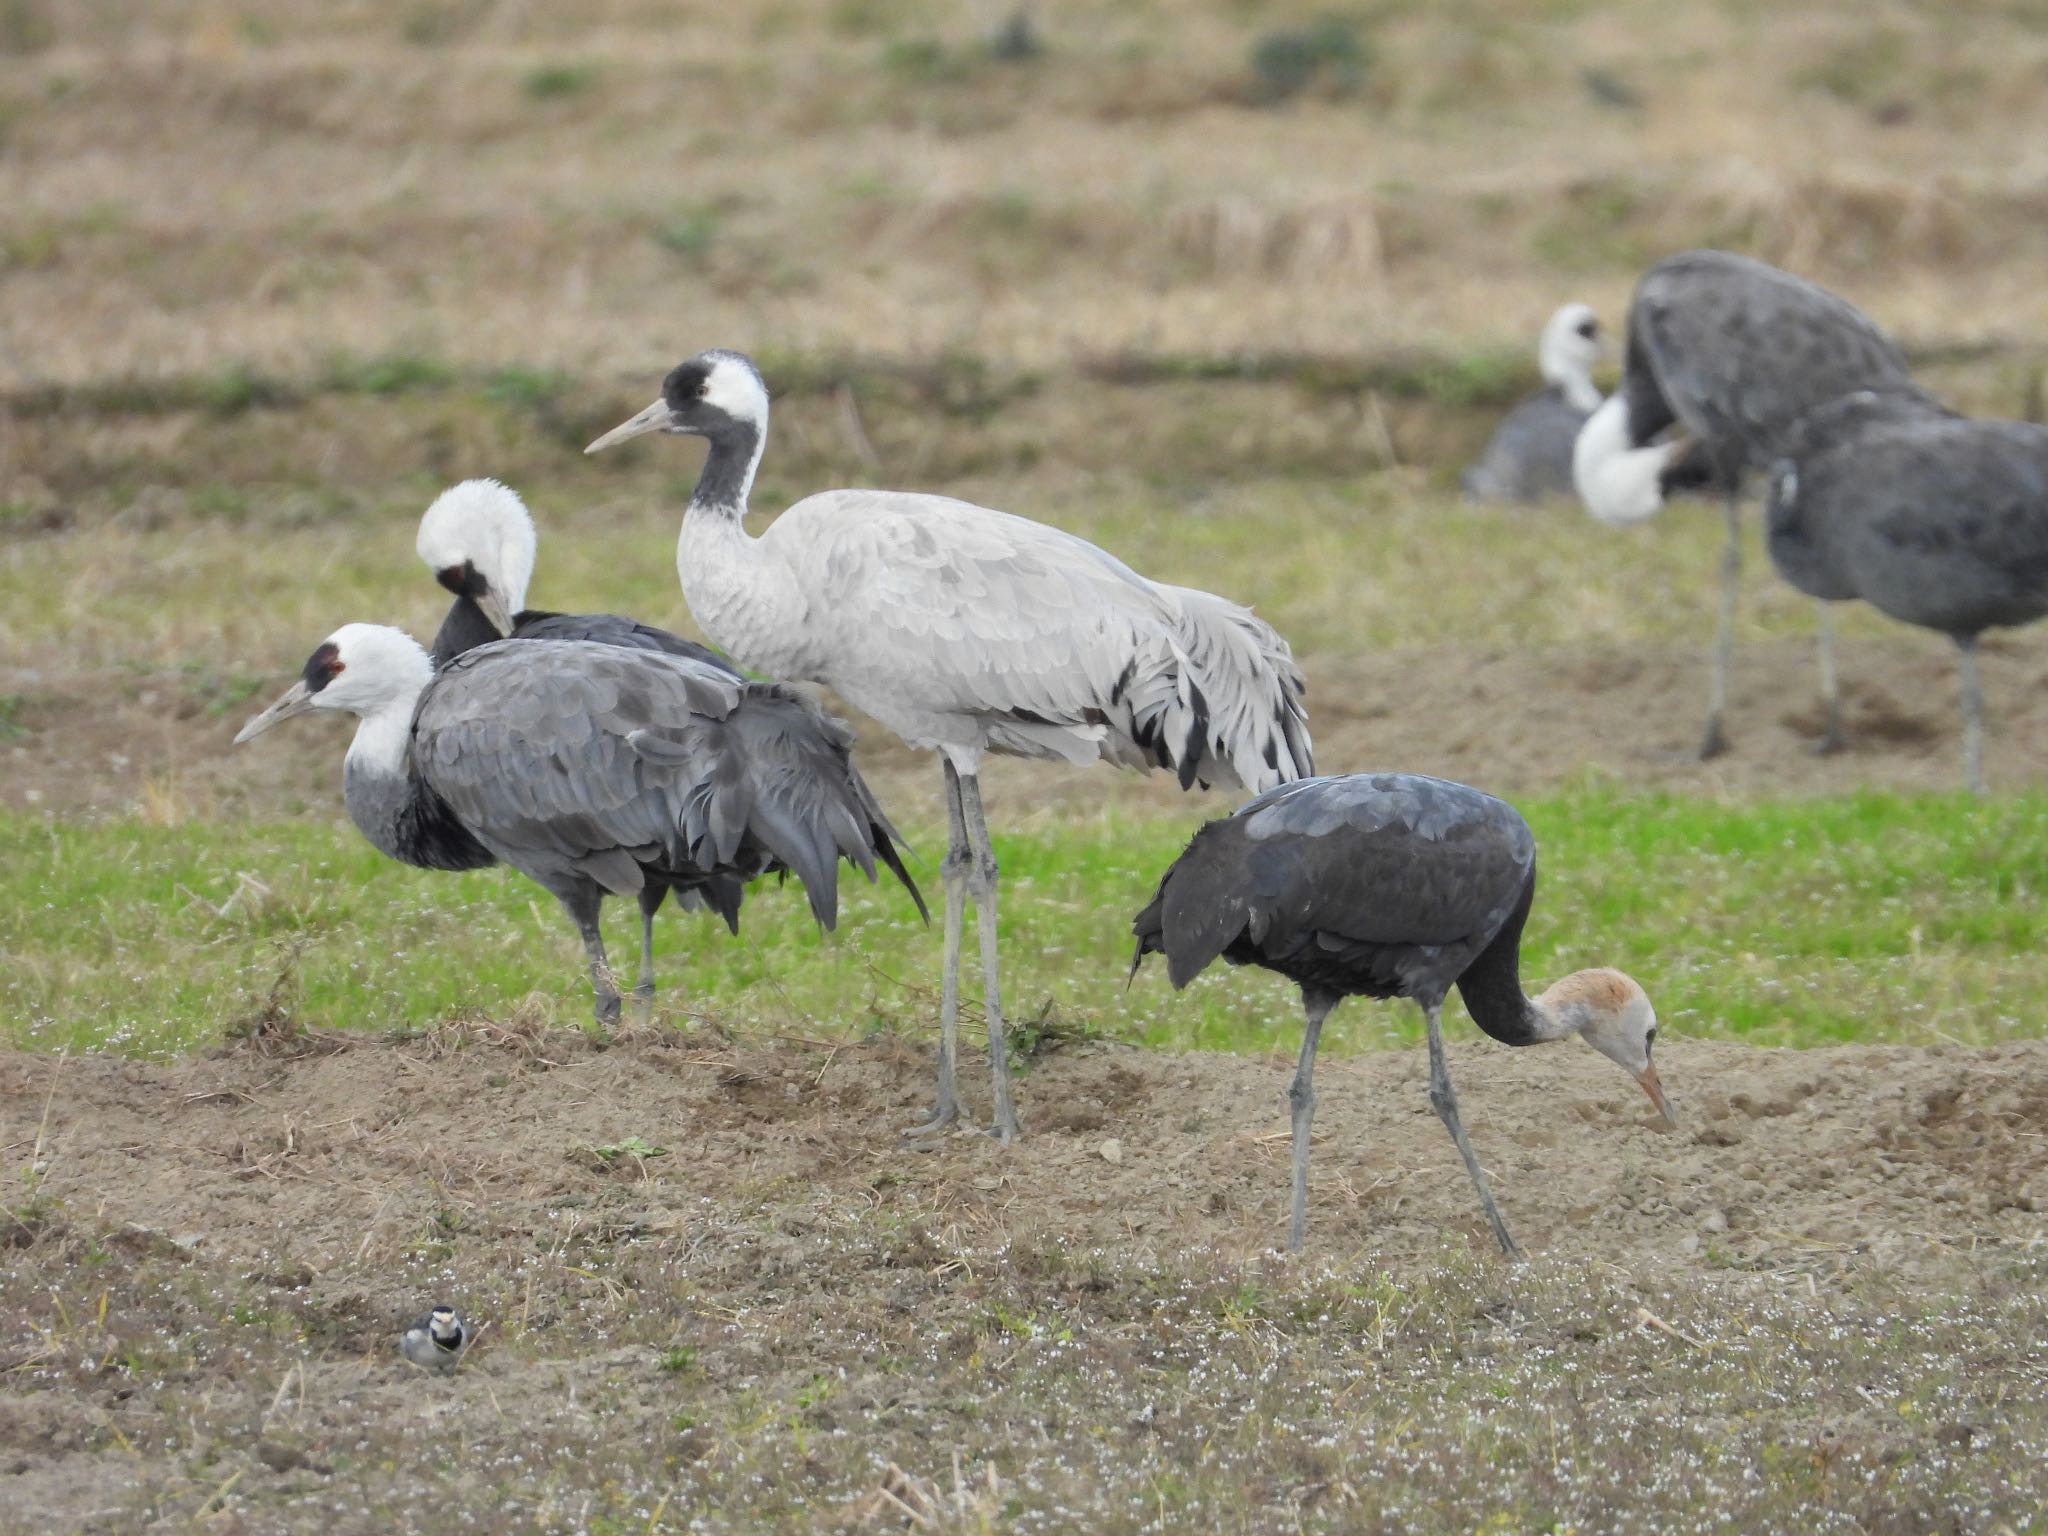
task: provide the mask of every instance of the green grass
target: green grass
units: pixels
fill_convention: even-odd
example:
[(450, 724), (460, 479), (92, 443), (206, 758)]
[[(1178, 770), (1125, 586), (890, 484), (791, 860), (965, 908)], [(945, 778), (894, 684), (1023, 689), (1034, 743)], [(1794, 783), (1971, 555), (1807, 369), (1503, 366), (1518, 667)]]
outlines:
[[(1618, 964), (1646, 983), (1670, 1034), (1799, 1046), (1838, 1041), (1989, 1041), (2038, 1033), (2048, 994), (2048, 922), (2036, 888), (2048, 861), (2048, 793), (1977, 803), (1958, 796), (1877, 795), (1740, 806), (1655, 795), (1618, 796), (1592, 785), (1524, 806), (1543, 846), (1542, 891), (1524, 948), (1531, 987), (1579, 965)], [(504, 1017), (527, 1000), (556, 1022), (586, 1019), (589, 999), (573, 934), (550, 897), (510, 870), (456, 876), (408, 870), (381, 858), (347, 826), (328, 821), (158, 826), (135, 820), (60, 823), (18, 814), (0, 818), (0, 1034), (20, 1045), (170, 1054), (217, 1040), (229, 1023), (262, 1012), (288, 962), (294, 974), (280, 993), (298, 1022), (322, 1028), (419, 1029), (466, 1009)], [(1100, 813), (997, 841), (1005, 873), (1002, 920), (1008, 1006), (1024, 1037), (1076, 1030), (1172, 1049), (1290, 1050), (1299, 1030), (1296, 998), (1277, 977), (1221, 967), (1176, 996), (1155, 962), (1125, 991), (1129, 920), (1200, 816), (1134, 817)], [(931, 1027), (940, 938), (919, 925), (900, 891), (846, 881), (840, 931), (819, 936), (795, 887), (757, 886), (736, 941), (704, 916), (665, 914), (656, 932), (664, 1004), (702, 1022), (822, 1034)], [(1333, 1047), (1356, 1050), (1410, 1041), (1418, 1031), (1412, 1008), (1355, 1004), (1338, 1018)], [(638, 952), (632, 907), (614, 902), (608, 934), (616, 964), (630, 974)]]

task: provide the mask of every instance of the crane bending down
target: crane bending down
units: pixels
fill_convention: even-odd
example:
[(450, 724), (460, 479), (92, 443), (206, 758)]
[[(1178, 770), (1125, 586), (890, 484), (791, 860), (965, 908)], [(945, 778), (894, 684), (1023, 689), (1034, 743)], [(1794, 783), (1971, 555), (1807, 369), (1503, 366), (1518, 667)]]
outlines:
[(1287, 977), (1301, 988), (1307, 1026), (1297, 1072), (1289, 1091), (1293, 1138), (1290, 1249), (1300, 1249), (1305, 1231), (1314, 1060), (1324, 1019), (1345, 996), (1413, 997), (1425, 1014), (1430, 1058), (1430, 1102), (1457, 1145), (1503, 1252), (1517, 1254), (1460, 1120), (1441, 1038), (1440, 1009), (1455, 984), (1479, 1028), (1503, 1043), (1520, 1047), (1577, 1036), (1634, 1075), (1668, 1123), (1673, 1120), (1650, 1055), (1658, 1024), (1643, 988), (1618, 970), (1590, 969), (1565, 976), (1533, 1000), (1522, 993), (1518, 943), (1535, 894), (1535, 841), (1514, 808), (1465, 785), (1411, 774), (1359, 774), (1311, 779), (1265, 792), (1227, 818), (1204, 825), (1163, 877), (1152, 902), (1134, 918), (1133, 974), (1147, 953), (1164, 952), (1173, 986), (1181, 989), (1219, 956), (1233, 964), (1255, 964)]
[[(1863, 388), (1935, 404), (1909, 376), (1904, 357), (1886, 333), (1852, 304), (1820, 286), (1753, 259), (1714, 250), (1693, 250), (1665, 258), (1640, 279), (1630, 304), (1624, 377), (1620, 388), (1588, 420), (1574, 449), (1574, 481), (1590, 513), (1608, 523), (1636, 522), (1658, 511), (1678, 463), (1701, 458), (1722, 490), (1727, 537), (1722, 560), (1719, 616), (1712, 654), (1709, 708), (1699, 754), (1710, 758), (1728, 747), (1724, 722), (1741, 560), (1741, 487), (1782, 457), (1787, 434), (1808, 411)], [(1820, 686), (1825, 724), (1820, 750), (1841, 745), (1840, 704), (1830, 617), (1824, 605), (1817, 613)], [(1690, 441), (1658, 442), (1675, 423)]]
[(1468, 500), (1527, 503), (1573, 492), (1572, 461), (1574, 442), (1581, 427), (1602, 398), (1590, 375), (1601, 348), (1598, 319), (1589, 305), (1573, 302), (1558, 308), (1544, 327), (1539, 340), (1538, 365), (1545, 387), (1517, 404), (1500, 422), (1479, 456), (1461, 475), (1461, 489)]
[(1780, 573), (1798, 589), (1824, 602), (1859, 598), (1896, 620), (1948, 634), (1959, 650), (1967, 787), (1982, 795), (1983, 708), (1977, 664), (1978, 637), (1986, 628), (2026, 624), (2048, 615), (2048, 429), (2031, 423), (1965, 418), (1911, 399), (1858, 391), (1811, 413), (1800, 425), (1768, 484), (1765, 510), (1767, 548)]
[(605, 894), (637, 894), (651, 880), (688, 892), (714, 880), (788, 870), (802, 882), (815, 919), (828, 930), (837, 922), (836, 859), (845, 858), (874, 879), (878, 859), (900, 879), (923, 913), (923, 901), (897, 853), (896, 837), (850, 760), (851, 736), (809, 701), (776, 685), (748, 683), (691, 659), (584, 642), (490, 644), (467, 652), (437, 674), (417, 642), (393, 628), (351, 623), (315, 649), (298, 682), (239, 731), (244, 743), (283, 720), (315, 710), (349, 711), (361, 720), (343, 768), (348, 815), (373, 847), (400, 862), (431, 869), (469, 870), (504, 861), (555, 894), (578, 929), (588, 955), (598, 1022), (616, 1022), (622, 1005), (604, 951), (597, 918)]
[(537, 555), (537, 533), (531, 514), (515, 491), (494, 479), (466, 480), (442, 492), (423, 514), (416, 538), (416, 553), (454, 599), (430, 650), (437, 669), (474, 647), (502, 639), (582, 640), (685, 657), (738, 679), (743, 675), (714, 650), (665, 630), (614, 614), (569, 614), (523, 608)]
[[(416, 538), (417, 554), (454, 599), (430, 649), (436, 670), (476, 647), (503, 639), (547, 641), (579, 640), (681, 656), (740, 680), (742, 675), (711, 649), (665, 630), (613, 614), (567, 614), (523, 608), (537, 553), (537, 534), (531, 515), (515, 491), (495, 479), (466, 480), (442, 492), (423, 514)], [(638, 893), (642, 929), (640, 973), (633, 993), (638, 1002), (651, 1005), (655, 989), (653, 923), (672, 886), (651, 877)], [(709, 907), (736, 933), (745, 884), (735, 876), (719, 875), (679, 894), (682, 905)]]
[(827, 685), (913, 746), (942, 754), (949, 825), (941, 1042), (935, 1109), (912, 1133), (935, 1133), (959, 1117), (955, 1080), (959, 960), (966, 899), (977, 905), (996, 1133), (1005, 1142), (1016, 1135), (1000, 1000), (997, 946), (997, 874), (977, 777), (984, 753), (1172, 770), (1181, 782), (1267, 788), (1313, 772), (1300, 673), (1282, 636), (1248, 610), (1211, 594), (1149, 582), (1097, 547), (1055, 528), (950, 498), (887, 491), (831, 490), (798, 501), (757, 539), (742, 524), (766, 437), (770, 398), (753, 363), (740, 353), (715, 349), (685, 360), (666, 377), (661, 398), (590, 445), (589, 452), (653, 431), (703, 436), (710, 447), (682, 524), (677, 560), (684, 597), (703, 632), (748, 668)]

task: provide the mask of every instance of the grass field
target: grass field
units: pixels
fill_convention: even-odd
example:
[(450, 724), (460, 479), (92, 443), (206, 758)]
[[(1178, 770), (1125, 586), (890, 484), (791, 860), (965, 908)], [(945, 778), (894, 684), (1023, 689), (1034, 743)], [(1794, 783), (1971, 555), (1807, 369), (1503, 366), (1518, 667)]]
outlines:
[[(1585, 299), (1615, 328), (1641, 267), (1682, 245), (1727, 244), (1836, 285), (1898, 334), (1929, 384), (1961, 409), (2040, 419), (2048, 386), (2048, 25), (2033, 4), (1256, 3), (969, 0), (767, 0), (741, 7), (508, 0), (0, 0), (0, 1176), (0, 1531), (785, 1531), (2048, 1532), (2041, 1492), (2048, 989), (2048, 690), (2032, 631), (1987, 646), (1991, 798), (1960, 797), (1952, 664), (1939, 638), (1842, 613), (1851, 751), (1811, 758), (1810, 608), (1771, 576), (1751, 528), (1728, 758), (1693, 764), (1721, 522), (1698, 505), (1616, 534), (1564, 506), (1510, 512), (1457, 501), (1457, 470), (1534, 378), (1533, 337), (1558, 302)], [(658, 1026), (592, 1039), (579, 952), (551, 898), (510, 871), (433, 875), (383, 861), (339, 817), (339, 728), (306, 723), (233, 751), (228, 738), (344, 620), (432, 631), (444, 604), (411, 552), (417, 515), (452, 480), (494, 474), (525, 493), (542, 526), (536, 605), (621, 611), (686, 630), (672, 543), (701, 449), (666, 439), (583, 457), (681, 355), (716, 344), (756, 355), (776, 397), (758, 509), (841, 484), (953, 493), (1072, 528), (1157, 577), (1254, 601), (1302, 658), (1321, 766), (1446, 772), (1512, 796), (1542, 847), (1524, 977), (1615, 963), (1656, 999), (1681, 1132), (1648, 1130), (1637, 1091), (1586, 1052), (1452, 1047), (1476, 1145), (1535, 1264), (1500, 1266), (1422, 1091), (1413, 1009), (1353, 1004), (1334, 1023), (1317, 1123), (1310, 1255), (1280, 1258), (1284, 1084), (1298, 1002), (1275, 977), (1220, 969), (1174, 995), (1156, 963), (1125, 990), (1129, 919), (1196, 824), (1230, 805), (1139, 776), (1000, 765), (989, 776), (1024, 1141), (905, 1152), (891, 1133), (928, 1095), (939, 945), (898, 891), (846, 881), (840, 931), (820, 937), (794, 888), (753, 891), (737, 941), (700, 916), (663, 915)], [(484, 1347), (448, 1382), (399, 1375), (394, 1328), (443, 1293), (491, 1324)], [(936, 769), (864, 726), (859, 761), (927, 861), (937, 857)], [(612, 957), (631, 968), (638, 925), (614, 903)]]

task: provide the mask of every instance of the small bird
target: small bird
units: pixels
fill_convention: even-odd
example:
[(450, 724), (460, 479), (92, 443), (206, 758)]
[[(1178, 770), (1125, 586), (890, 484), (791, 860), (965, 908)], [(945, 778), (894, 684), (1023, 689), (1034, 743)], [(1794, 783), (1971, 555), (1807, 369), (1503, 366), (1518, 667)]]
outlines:
[(454, 600), (430, 650), (437, 669), (472, 648), (498, 639), (581, 640), (689, 657), (738, 677), (740, 672), (711, 649), (659, 628), (613, 614), (568, 614), (523, 608), (537, 553), (537, 532), (531, 515), (516, 491), (496, 480), (478, 477), (445, 489), (423, 514), (416, 538), (416, 552)]
[(1509, 805), (1466, 785), (1415, 775), (1384, 773), (1312, 778), (1282, 785), (1202, 828), (1163, 877), (1153, 901), (1134, 918), (1133, 976), (1147, 953), (1164, 952), (1176, 990), (1218, 958), (1273, 970), (1301, 987), (1307, 1028), (1292, 1088), (1293, 1174), (1290, 1249), (1304, 1241), (1314, 1060), (1324, 1019), (1344, 996), (1412, 997), (1425, 1012), (1430, 1058), (1430, 1102), (1457, 1146), (1504, 1253), (1518, 1256), (1460, 1120), (1441, 1037), (1440, 1008), (1454, 984), (1479, 1028), (1506, 1045), (1532, 1045), (1577, 1036), (1634, 1076), (1668, 1124), (1675, 1123), (1651, 1058), (1657, 1016), (1641, 986), (1618, 970), (1590, 969), (1569, 974), (1532, 1000), (1522, 992), (1518, 971), (1520, 937), (1535, 894), (1535, 842), (1525, 820)]
[(1538, 347), (1539, 370), (1546, 387), (1517, 404), (1501, 421), (1478, 458), (1462, 473), (1461, 487), (1468, 500), (1528, 503), (1573, 493), (1573, 446), (1582, 425), (1603, 400), (1590, 375), (1602, 344), (1597, 316), (1583, 302), (1562, 305), (1543, 328)]
[[(924, 901), (902, 863), (895, 834), (851, 760), (851, 733), (812, 702), (778, 685), (747, 682), (693, 659), (587, 642), (497, 642), (468, 651), (437, 673), (416, 641), (390, 627), (351, 623), (316, 647), (296, 684), (237, 733), (238, 744), (293, 716), (321, 709), (354, 713), (361, 721), (344, 763), (344, 800), (352, 821), (379, 852), (414, 867), (470, 871), (503, 860), (552, 892), (575, 924), (589, 959), (597, 1022), (616, 1023), (622, 1002), (605, 955), (597, 918), (605, 894), (636, 895), (652, 880), (713, 900), (722, 882), (744, 882), (765, 873), (795, 873), (822, 928), (837, 923), (837, 859), (853, 862), (874, 881), (878, 860), (902, 882), (923, 915)], [(721, 914), (737, 930), (737, 907)]]
[(1213, 594), (1149, 581), (1103, 550), (1058, 528), (944, 496), (865, 489), (822, 491), (791, 505), (757, 539), (744, 531), (748, 499), (766, 443), (770, 398), (758, 370), (743, 354), (718, 348), (685, 360), (666, 376), (661, 398), (590, 444), (588, 453), (652, 432), (700, 436), (710, 445), (679, 532), (677, 564), (684, 597), (702, 630), (746, 666), (781, 677), (824, 684), (915, 747), (941, 754), (949, 822), (938, 1088), (932, 1114), (908, 1134), (935, 1134), (959, 1118), (955, 1079), (960, 957), (966, 901), (977, 905), (995, 1134), (1006, 1143), (1019, 1133), (1011, 1095), (999, 981), (998, 868), (980, 792), (981, 762), (991, 753), (1086, 764), (1102, 761), (1174, 771), (1184, 790), (1198, 782), (1259, 790), (1313, 771), (1300, 671), (1284, 638), (1249, 610)]
[(444, 1303), (437, 1305), (414, 1321), (402, 1332), (399, 1344), (400, 1353), (407, 1362), (422, 1368), (443, 1373), (451, 1371), (460, 1363), (475, 1335), (463, 1317), (455, 1308)]

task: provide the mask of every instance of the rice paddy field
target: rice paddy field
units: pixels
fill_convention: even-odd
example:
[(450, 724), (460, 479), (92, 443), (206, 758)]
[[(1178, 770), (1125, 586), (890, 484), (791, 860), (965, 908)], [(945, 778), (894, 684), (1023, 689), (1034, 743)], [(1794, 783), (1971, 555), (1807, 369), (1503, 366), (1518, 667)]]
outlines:
[[(1534, 379), (1535, 332), (1569, 298), (1618, 328), (1634, 276), (1667, 250), (1721, 244), (1812, 275), (1868, 308), (1959, 409), (2038, 419), (2048, 363), (2048, 21), (2029, 5), (1500, 4), (775, 0), (745, 7), (505, 0), (0, 0), (0, 1532), (786, 1531), (2048, 1532), (2048, 962), (2043, 961), (2048, 725), (2039, 635), (1987, 639), (1988, 797), (1964, 795), (1954, 667), (1944, 641), (1852, 608), (1839, 614), (1848, 750), (1817, 757), (1810, 610), (1748, 546), (1726, 756), (1695, 761), (1722, 525), (1705, 503), (1617, 532), (1563, 503), (1511, 510), (1460, 501), (1457, 471)], [(1320, 768), (1434, 772), (1512, 797), (1542, 850), (1524, 977), (1617, 964), (1651, 992), (1677, 1132), (1591, 1051), (1500, 1049), (1448, 1012), (1465, 1120), (1529, 1262), (1503, 1264), (1428, 1101), (1413, 1009), (1351, 1002), (1325, 1037), (1307, 1251), (1281, 1255), (1297, 998), (1272, 975), (1220, 970), (1175, 994), (1155, 964), (1128, 981), (1129, 921), (1195, 827), (1233, 802), (1135, 775), (1000, 762), (988, 774), (1023, 1140), (899, 1141), (929, 1097), (940, 947), (899, 889), (846, 879), (838, 931), (818, 934), (794, 885), (751, 892), (737, 939), (697, 914), (663, 914), (655, 1007), (598, 1036), (574, 935), (549, 896), (508, 870), (438, 875), (382, 860), (341, 814), (342, 723), (314, 719), (229, 747), (331, 629), (361, 619), (431, 634), (445, 603), (411, 549), (417, 516), (446, 483), (492, 474), (525, 494), (542, 529), (535, 605), (627, 613), (689, 633), (672, 546), (702, 449), (673, 438), (582, 456), (683, 355), (717, 344), (755, 356), (776, 401), (757, 509), (840, 484), (939, 490), (1071, 528), (1155, 577), (1255, 602), (1302, 661)], [(939, 770), (859, 719), (859, 760), (938, 890)], [(398, 1328), (444, 1298), (485, 1327), (453, 1376), (406, 1368)], [(982, 1060), (968, 1052), (962, 1089), (985, 1121)]]

